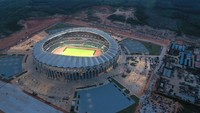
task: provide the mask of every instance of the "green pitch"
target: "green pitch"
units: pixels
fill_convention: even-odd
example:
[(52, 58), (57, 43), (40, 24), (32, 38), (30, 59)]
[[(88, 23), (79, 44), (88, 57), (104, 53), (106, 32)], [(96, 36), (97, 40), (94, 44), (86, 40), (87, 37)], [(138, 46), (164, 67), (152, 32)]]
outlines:
[(75, 56), (86, 57), (90, 57), (94, 56), (94, 54), (95, 50), (90, 50), (78, 48), (66, 48), (62, 54), (62, 55), (71, 56)]

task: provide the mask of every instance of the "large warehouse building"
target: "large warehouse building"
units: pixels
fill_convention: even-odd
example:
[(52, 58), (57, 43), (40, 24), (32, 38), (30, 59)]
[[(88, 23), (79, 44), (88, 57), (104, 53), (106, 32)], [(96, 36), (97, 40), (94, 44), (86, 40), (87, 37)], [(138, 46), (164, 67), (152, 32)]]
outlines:
[(100, 73), (105, 72), (117, 66), (117, 62), (119, 54), (119, 50), (117, 42), (108, 34), (102, 31), (92, 28), (79, 27), (81, 28), (74, 28), (65, 30), (56, 34), (50, 36), (39, 42), (35, 45), (33, 50), (34, 66), (37, 71), (41, 73), (45, 73), (49, 78), (57, 79), (72, 80), (76, 80), (89, 79), (94, 77), (99, 76)]

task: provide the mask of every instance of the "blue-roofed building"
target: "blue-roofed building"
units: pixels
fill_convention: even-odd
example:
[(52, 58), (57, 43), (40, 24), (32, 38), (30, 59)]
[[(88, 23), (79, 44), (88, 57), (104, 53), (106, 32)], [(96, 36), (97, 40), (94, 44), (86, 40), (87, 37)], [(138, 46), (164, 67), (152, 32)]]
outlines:
[(192, 55), (192, 53), (190, 52), (187, 53), (187, 58), (190, 58)]
[(191, 52), (187, 52), (185, 57), (185, 53), (183, 52), (181, 52), (181, 57), (179, 63), (182, 65), (188, 66), (192, 66), (192, 53)]
[(185, 51), (186, 47), (187, 46), (183, 46), (182, 49), (182, 51)]
[(178, 50), (181, 51), (182, 51), (182, 45), (179, 45), (179, 46)]
[(24, 72), (23, 66), (22, 65), (24, 57), (24, 55), (3, 55), (5, 56), (1, 56), (0, 59), (0, 77), (3, 79), (9, 80), (15, 77), (21, 73)]
[(184, 64), (186, 67), (187, 63), (187, 59), (184, 59)]
[(192, 53), (190, 52), (189, 51), (186, 55), (186, 57), (184, 61), (184, 65), (186, 66), (190, 66), (191, 68), (192, 64)]
[(163, 75), (166, 76), (167, 69), (165, 67), (164, 70)]
[(170, 70), (168, 69), (167, 77), (171, 77), (172, 70)]
[(181, 52), (180, 64), (182, 65), (184, 62), (184, 52)]
[[(127, 95), (113, 83), (109, 83), (109, 84), (104, 85), (96, 88), (86, 89), (78, 91), (77, 94), (78, 95), (76, 99), (75, 112), (80, 113), (116, 113), (132, 105), (136, 104), (135, 100), (134, 100)], [(81, 98), (78, 98), (79, 97)]]
[(172, 43), (172, 49), (178, 50), (181, 51), (185, 51), (186, 47), (186, 46), (174, 43)]
[(170, 77), (171, 77), (172, 70), (165, 68), (164, 67), (163, 76)]
[(175, 49), (178, 49), (178, 45), (175, 45)]

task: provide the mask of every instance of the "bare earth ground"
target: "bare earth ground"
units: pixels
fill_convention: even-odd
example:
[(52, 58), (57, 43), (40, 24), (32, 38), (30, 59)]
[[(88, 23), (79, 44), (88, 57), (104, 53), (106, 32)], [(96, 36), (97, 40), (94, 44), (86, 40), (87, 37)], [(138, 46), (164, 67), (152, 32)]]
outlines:
[[(119, 76), (115, 77), (115, 81), (116, 80), (130, 91), (130, 94), (133, 94), (137, 96), (138, 97), (140, 97), (142, 94), (147, 81), (148, 76), (148, 72), (150, 69), (150, 63), (148, 60), (145, 64), (144, 58), (142, 58), (138, 63), (136, 66), (130, 66), (129, 64), (129, 69), (131, 69), (130, 75), (129, 73), (128, 76), (124, 78), (121, 76)], [(149, 68), (145, 69), (145, 65), (149, 66), (147, 67)]]
[(25, 21), (24, 24), (25, 27), (22, 30), (12, 34), (12, 35), (9, 36), (5, 38), (0, 40), (0, 50), (8, 48), (16, 44), (21, 40), (28, 38), (31, 36), (32, 36), (36, 33), (42, 30), (43, 30), (51, 25), (52, 25), (58, 22), (63, 20), (63, 18), (59, 17), (52, 17), (54, 18), (38, 19), (34, 19)]
[(17, 45), (13, 46), (7, 51), (5, 52), (10, 54), (13, 53), (17, 53), (17, 52), (22, 54), (31, 48), (30, 47), (30, 46), (34, 46), (35, 44), (43, 39), (49, 35), (45, 32), (43, 31), (26, 40), (22, 43), (20, 43)]
[(130, 30), (126, 30), (115, 28), (109, 27), (111, 28), (107, 27), (97, 26), (96, 25), (85, 22), (84, 21), (71, 19), (72, 20), (67, 20), (66, 23), (74, 25), (84, 26), (88, 27), (92, 27), (96, 28), (101, 29), (104, 31), (111, 33), (116, 34), (116, 33), (121, 35), (125, 37), (129, 37), (133, 38), (137, 40), (146, 41), (160, 45), (168, 45), (170, 44), (170, 40), (166, 39), (157, 38), (156, 36), (156, 38), (147, 34), (139, 34), (135, 32), (130, 32)]

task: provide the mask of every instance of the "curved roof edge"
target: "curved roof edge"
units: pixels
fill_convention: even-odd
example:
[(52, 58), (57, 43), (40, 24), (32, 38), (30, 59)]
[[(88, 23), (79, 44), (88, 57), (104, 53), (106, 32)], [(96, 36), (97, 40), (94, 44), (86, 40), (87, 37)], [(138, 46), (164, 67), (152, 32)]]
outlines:
[[(57, 33), (53, 35), (51, 35), (39, 42), (34, 46), (33, 51), (34, 58), (38, 59), (36, 60), (47, 65), (58, 67), (67, 68), (75, 68), (95, 66), (101, 64), (103, 64), (110, 61), (111, 60), (118, 54), (118, 45), (117, 43), (109, 34), (102, 31), (94, 28), (80, 27), (78, 28), (74, 28), (65, 30)], [(43, 50), (43, 46), (45, 42), (53, 38), (55, 38), (58, 36), (60, 36), (67, 33), (71, 33), (72, 32), (86, 32), (95, 34), (100, 36), (107, 40), (109, 44), (109, 48), (108, 49), (103, 55), (95, 57), (83, 57), (69, 56), (65, 56), (53, 54), (47, 52)], [(102, 60), (95, 60), (97, 59), (104, 59)], [(105, 57), (107, 58), (104, 58)]]

